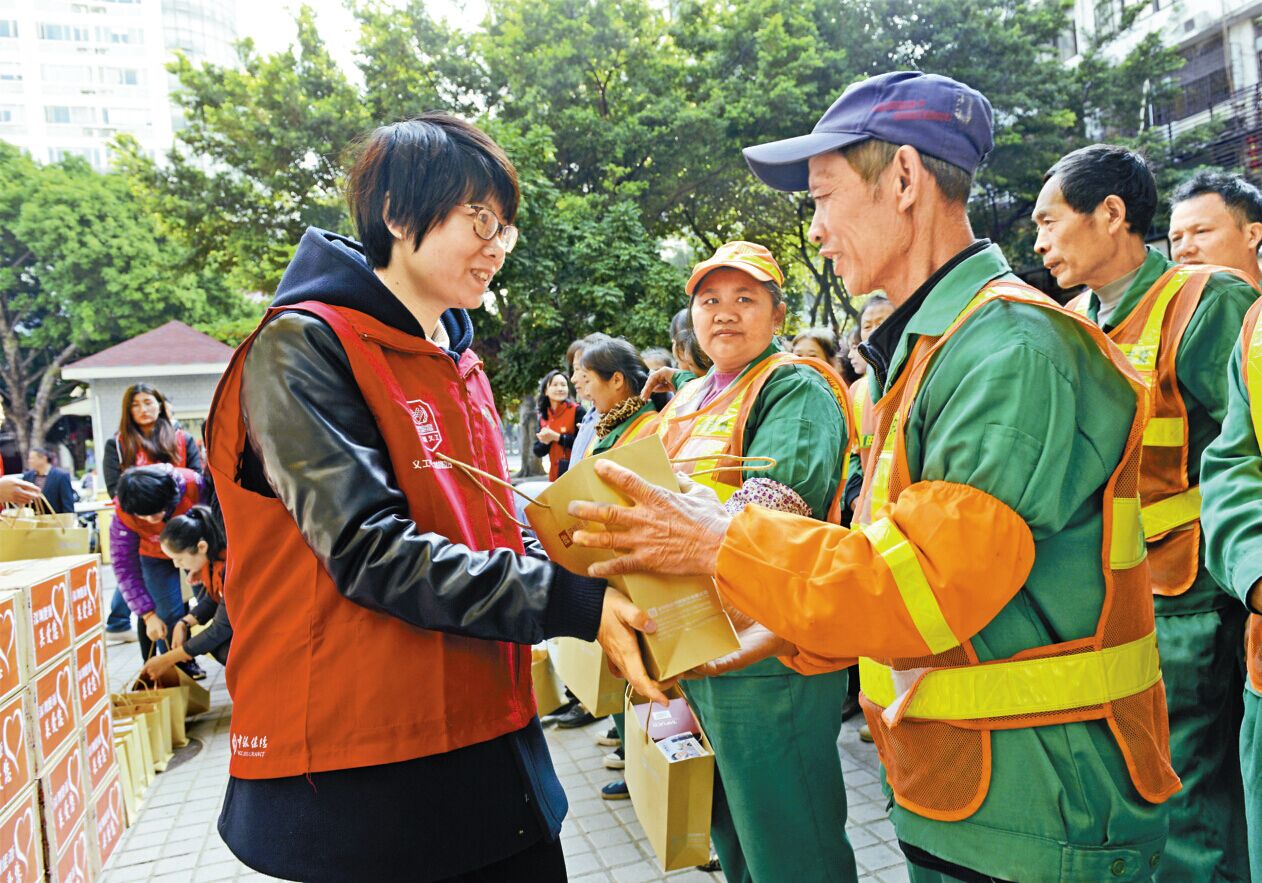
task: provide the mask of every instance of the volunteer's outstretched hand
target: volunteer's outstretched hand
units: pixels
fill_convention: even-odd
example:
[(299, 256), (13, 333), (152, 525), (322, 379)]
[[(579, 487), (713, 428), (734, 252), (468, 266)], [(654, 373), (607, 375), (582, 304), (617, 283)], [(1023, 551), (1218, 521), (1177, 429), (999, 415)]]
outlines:
[(734, 627), (737, 631), (741, 646), (738, 650), (702, 665), (685, 674), (685, 678), (709, 677), (745, 668), (772, 656), (787, 656), (796, 653), (795, 645), (775, 635), (769, 629), (729, 606), (727, 611)]
[(26, 481), (16, 474), (8, 476), (0, 476), (0, 503), (4, 503), (22, 505), (36, 501), (40, 496), (40, 488), (33, 483)]
[(605, 459), (593, 463), (597, 474), (605, 483), (631, 500), (632, 507), (581, 501), (570, 502), (569, 515), (594, 523), (596, 527), (574, 532), (573, 540), (580, 545), (626, 552), (621, 556), (591, 565), (589, 575), (599, 577), (638, 572), (678, 575), (714, 575), (723, 538), (732, 519), (712, 491), (682, 475), (678, 476), (682, 493), (674, 493), (647, 483), (629, 470)]
[(669, 704), (661, 686), (648, 675), (643, 662), (636, 631), (651, 634), (656, 631), (656, 625), (645, 612), (636, 606), (624, 595), (613, 587), (606, 587), (597, 640), (605, 652), (614, 675), (625, 678), (637, 693), (653, 701), (664, 705)]

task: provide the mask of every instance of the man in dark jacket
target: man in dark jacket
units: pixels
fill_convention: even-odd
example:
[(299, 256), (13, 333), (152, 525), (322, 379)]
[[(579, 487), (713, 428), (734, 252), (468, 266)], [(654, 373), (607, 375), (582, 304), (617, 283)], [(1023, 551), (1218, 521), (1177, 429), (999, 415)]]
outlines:
[(73, 513), (78, 497), (73, 488), (70, 473), (53, 465), (51, 452), (47, 448), (33, 447), (28, 454), (28, 468), (23, 474), (24, 479), (33, 483), (40, 488), (43, 494), (57, 513)]

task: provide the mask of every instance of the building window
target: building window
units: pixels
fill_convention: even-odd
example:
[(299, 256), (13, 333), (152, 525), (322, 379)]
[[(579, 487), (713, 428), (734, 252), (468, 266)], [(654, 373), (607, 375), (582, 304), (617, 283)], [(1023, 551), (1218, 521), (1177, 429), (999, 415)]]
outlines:
[(144, 109), (134, 108), (108, 108), (102, 110), (102, 122), (106, 125), (118, 127), (141, 128), (148, 124), (150, 117), (149, 113)]
[(21, 69), (19, 65), (15, 63), (0, 63), (0, 81), (20, 81), (23, 79)]
[(102, 67), (100, 71), (100, 83), (110, 85), (137, 86), (143, 83), (142, 71), (135, 69), (116, 68)]
[(0, 38), (16, 38), (18, 35), (18, 23), (13, 20), (0, 20)]
[(74, 85), (90, 83), (92, 79), (90, 67), (77, 65), (43, 65), (41, 71), (43, 81), (47, 83)]
[(89, 107), (54, 106), (45, 106), (45, 121), (51, 124), (72, 124), (87, 125), (96, 123), (96, 115), (95, 108)]
[(1094, 8), (1095, 31), (1100, 34), (1112, 33), (1116, 29), (1118, 21), (1118, 0), (1096, 0)]
[(0, 124), (9, 123), (18, 123), (22, 121), (22, 108), (19, 106), (0, 106)]
[(70, 157), (79, 157), (85, 159), (93, 166), (97, 168), (102, 168), (100, 149), (95, 147), (81, 148), (66, 147), (60, 148), (54, 147), (48, 149), (49, 161), (55, 163)]
[(89, 40), (89, 28), (63, 24), (39, 23), (38, 28), (38, 38), (46, 40), (85, 42)]

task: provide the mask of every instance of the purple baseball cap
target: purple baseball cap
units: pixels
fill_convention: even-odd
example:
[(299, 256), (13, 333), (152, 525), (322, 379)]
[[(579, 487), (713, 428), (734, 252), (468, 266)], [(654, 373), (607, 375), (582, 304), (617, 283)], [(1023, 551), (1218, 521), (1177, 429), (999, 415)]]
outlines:
[(850, 85), (818, 121), (810, 134), (745, 148), (743, 152), (751, 171), (763, 182), (780, 191), (808, 190), (808, 159), (868, 139), (878, 139), (899, 145), (908, 144), (923, 153), (973, 173), (993, 147), (993, 111), (988, 100), (981, 93), (949, 77), (912, 71), (899, 71), (875, 76)]

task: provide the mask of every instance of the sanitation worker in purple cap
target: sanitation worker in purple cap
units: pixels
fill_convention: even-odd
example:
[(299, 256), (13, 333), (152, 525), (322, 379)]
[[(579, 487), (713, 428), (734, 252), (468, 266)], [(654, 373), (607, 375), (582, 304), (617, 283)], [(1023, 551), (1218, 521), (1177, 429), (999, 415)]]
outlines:
[(893, 822), (913, 881), (1147, 881), (1161, 862), (1168, 824), (1163, 804), (1181, 785), (1170, 764), (1166, 712), (1136, 484), (1145, 422), (1143, 381), (1094, 324), (1060, 307), (1015, 277), (997, 245), (975, 238), (965, 210), (974, 174), (992, 147), (992, 107), (983, 95), (954, 79), (897, 71), (849, 86), (808, 135), (746, 149), (745, 158), (758, 178), (780, 191), (809, 191), (816, 207), (810, 235), (855, 294), (883, 288), (897, 310), (861, 349), (869, 364), (876, 423), (852, 530), (751, 504), (733, 517), (700, 486), (683, 479), (681, 494), (653, 488), (611, 463), (597, 466), (601, 476), (635, 503), (630, 508), (575, 502), (572, 512), (591, 523), (576, 540), (623, 553), (591, 568), (598, 575), (637, 571), (711, 575), (742, 628), (742, 649), (713, 667), (739, 668), (772, 655), (802, 673), (833, 671), (859, 658), (864, 711), (880, 754)]

